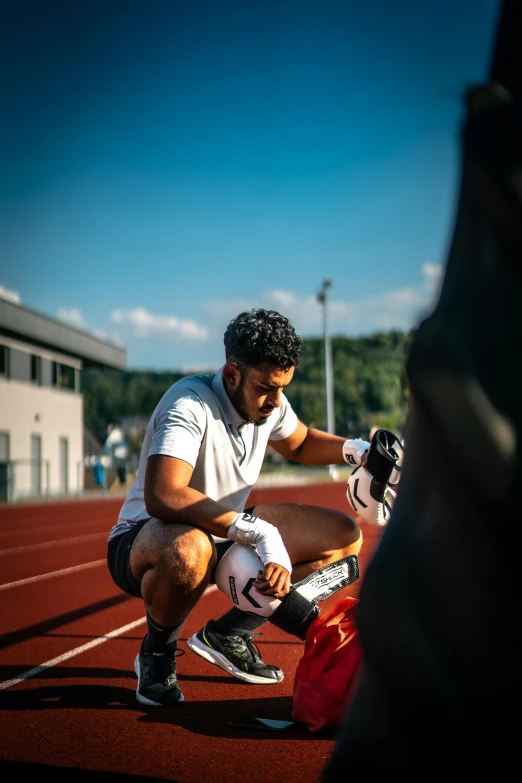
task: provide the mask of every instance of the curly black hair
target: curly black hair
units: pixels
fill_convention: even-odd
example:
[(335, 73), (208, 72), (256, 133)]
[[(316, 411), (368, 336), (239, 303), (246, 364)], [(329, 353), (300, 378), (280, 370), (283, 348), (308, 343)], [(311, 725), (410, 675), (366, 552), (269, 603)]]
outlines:
[(254, 309), (249, 312), (242, 312), (228, 324), (224, 337), (226, 361), (235, 362), (240, 365), (252, 367), (259, 367), (263, 365), (269, 365), (285, 371), (299, 364), (302, 352), (301, 340), (287, 318), (275, 311), (260, 309)]

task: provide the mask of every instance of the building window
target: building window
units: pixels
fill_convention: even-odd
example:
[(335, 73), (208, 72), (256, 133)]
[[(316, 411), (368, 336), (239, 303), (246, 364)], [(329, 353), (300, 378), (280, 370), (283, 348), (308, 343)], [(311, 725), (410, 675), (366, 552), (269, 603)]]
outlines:
[(9, 367), (9, 350), (5, 345), (0, 345), (0, 377), (8, 377)]
[(10, 442), (10, 433), (5, 431), (0, 431), (0, 502), (9, 502), (9, 482), (10, 476), (9, 472)]
[(61, 493), (66, 495), (68, 493), (69, 485), (68, 479), (69, 463), (69, 443), (67, 438), (61, 437), (59, 440), (59, 463), (60, 489)]
[(31, 435), (31, 494), (34, 496), (39, 496), (42, 492), (42, 440), (40, 435)]
[(31, 382), (33, 383), (40, 384), (41, 380), (41, 358), (35, 354), (31, 354)]
[(64, 389), (69, 389), (73, 392), (75, 389), (76, 372), (75, 368), (70, 366), (53, 361), (52, 366), (52, 386)]
[(75, 387), (75, 368), (65, 365), (61, 364), (60, 366), (59, 379), (59, 386), (74, 391)]

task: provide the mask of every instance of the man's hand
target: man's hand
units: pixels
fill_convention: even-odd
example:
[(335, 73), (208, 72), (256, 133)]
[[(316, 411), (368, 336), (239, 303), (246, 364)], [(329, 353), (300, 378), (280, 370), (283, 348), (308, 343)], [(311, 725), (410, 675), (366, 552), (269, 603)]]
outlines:
[(290, 573), (283, 567), (275, 563), (269, 563), (265, 566), (263, 571), (258, 571), (258, 576), (254, 586), (255, 590), (263, 595), (272, 596), (279, 598), (283, 598), (290, 590), (291, 583), (290, 578)]
[(226, 537), (244, 546), (254, 546), (265, 570), (264, 575), (265, 581), (267, 578), (267, 569), (270, 565), (275, 568), (281, 568), (290, 574), (292, 570), (292, 564), (279, 530), (273, 525), (264, 520), (244, 512), (238, 514), (234, 522), (229, 526)]
[(359, 438), (351, 439), (345, 441), (342, 446), (343, 457), (346, 463), (353, 466), (361, 465), (367, 456), (367, 453), (370, 447), (370, 443)]

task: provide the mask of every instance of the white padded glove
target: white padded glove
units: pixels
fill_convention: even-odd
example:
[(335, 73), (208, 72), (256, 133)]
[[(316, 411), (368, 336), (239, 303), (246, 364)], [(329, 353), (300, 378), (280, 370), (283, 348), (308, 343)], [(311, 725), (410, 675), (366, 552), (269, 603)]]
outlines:
[(386, 484), (379, 483), (364, 467), (358, 466), (349, 477), (347, 485), (347, 498), (352, 508), (361, 519), (372, 525), (382, 526), (386, 524), (390, 516), (397, 493)]
[(356, 466), (361, 465), (364, 454), (370, 449), (370, 443), (359, 438), (346, 440), (343, 444), (342, 448), (344, 461), (352, 466)]
[(371, 442), (366, 460), (366, 468), (359, 465), (354, 469), (348, 480), (347, 487), (347, 498), (355, 513), (369, 524), (383, 526), (388, 520), (396, 498), (396, 492), (400, 479), (401, 468), (404, 455), (404, 448), (395, 434), (387, 430), (381, 429), (374, 434)]
[(291, 574), (292, 570), (292, 564), (279, 531), (275, 526), (260, 518), (241, 511), (227, 530), (227, 538), (245, 546), (254, 546), (264, 567), (269, 563), (275, 563), (283, 567)]

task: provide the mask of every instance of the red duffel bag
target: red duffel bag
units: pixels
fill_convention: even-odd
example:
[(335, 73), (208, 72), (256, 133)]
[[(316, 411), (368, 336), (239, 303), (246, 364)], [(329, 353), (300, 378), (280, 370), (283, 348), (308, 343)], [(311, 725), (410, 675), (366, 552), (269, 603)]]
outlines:
[(297, 666), (294, 681), (292, 716), (294, 720), (304, 724), (313, 732), (339, 728), (358, 675), (362, 652), (355, 623), (355, 611), (358, 599), (346, 596), (330, 608), (322, 611), (318, 617), (310, 626), (306, 636), (304, 653)]

